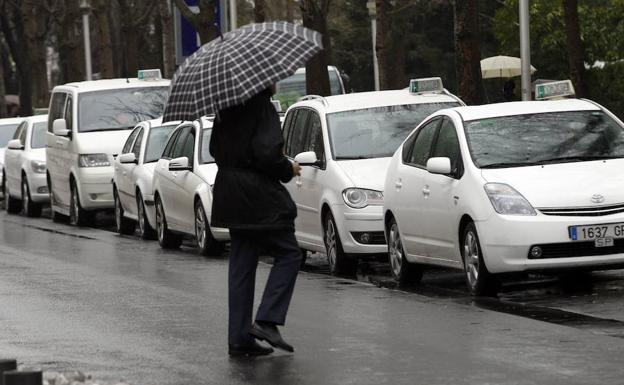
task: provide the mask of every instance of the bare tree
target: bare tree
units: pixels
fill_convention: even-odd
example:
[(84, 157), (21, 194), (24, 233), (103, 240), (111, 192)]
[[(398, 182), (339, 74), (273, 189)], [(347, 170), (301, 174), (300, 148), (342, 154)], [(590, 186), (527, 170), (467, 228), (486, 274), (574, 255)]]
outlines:
[(59, 7), (55, 9), (55, 17), (59, 22), (57, 35), (58, 43), (59, 61), (61, 73), (61, 82), (81, 81), (85, 79), (85, 68), (84, 45), (82, 35), (81, 11), (79, 5), (79, 0), (66, 0), (59, 3)]
[(584, 63), (585, 51), (581, 37), (578, 10), (578, 0), (562, 0), (564, 13), (567, 46), (570, 75), (575, 88), (576, 93), (578, 97), (588, 97), (588, 89), (585, 77), (585, 70)]
[(7, 111), (6, 98), (5, 99), (6, 91), (4, 77), (4, 67), (3, 60), (1, 60), (2, 48), (3, 48), (2, 39), (0, 39), (0, 118), (7, 117), (8, 113)]
[(47, 37), (50, 29), (51, 17), (49, 10), (49, 4), (44, 0), (22, 0), (20, 12), (24, 25), (24, 32), (28, 47), (27, 58), (30, 62), (31, 67), (32, 89), (32, 100), (33, 106), (41, 108), (48, 106), (49, 84), (47, 74)]
[(138, 0), (117, 0), (119, 4), (122, 21), (121, 28), (123, 39), (123, 48), (125, 63), (125, 67), (123, 73), (124, 76), (134, 76), (137, 72), (139, 68), (139, 40), (140, 36), (136, 30), (145, 23), (150, 17), (152, 12), (155, 8), (156, 3), (152, 1)]
[(110, 15), (108, 11), (109, 5), (109, 0), (95, 0), (93, 3), (96, 28), (97, 44), (99, 63), (99, 69), (100, 77), (105, 79), (115, 77), (113, 50), (113, 46)]
[(256, 23), (261, 23), (266, 21), (266, 1), (264, 0), (255, 0), (254, 3), (254, 19)]
[(478, 0), (453, 0), (454, 14), (455, 36), (456, 70), (458, 82), (458, 95), (468, 104), (481, 104), (483, 101), (483, 92), (480, 65), (480, 46), (479, 11)]
[(389, 89), (404, 88), (407, 83), (406, 65), (407, 51), (407, 40), (405, 35), (407, 27), (405, 17), (400, 11), (410, 0), (393, 1), (389, 0), (376, 0), (376, 5), (377, 19), (378, 23), (376, 48), (379, 68), (380, 89)]
[(159, 0), (159, 13), (162, 32), (163, 54), (163, 70), (165, 78), (171, 78), (175, 70), (175, 50), (173, 18), (172, 9), (172, 5), (170, 0)]
[(330, 0), (301, 0), (300, 4), (304, 28), (305, 27), (318, 31), (322, 34), (324, 49), (309, 60), (306, 66), (306, 90), (307, 94), (315, 94), (323, 96), (327, 96), (331, 95), (331, 91), (328, 72), (327, 70), (330, 47), (330, 42), (327, 25), (327, 16), (329, 12)]
[(218, 0), (199, 0), (199, 13), (194, 13), (186, 4), (183, 0), (174, 0), (175, 5), (180, 11), (183, 16), (194, 28), (198, 32), (202, 45), (214, 39), (218, 34), (215, 21), (215, 11)]

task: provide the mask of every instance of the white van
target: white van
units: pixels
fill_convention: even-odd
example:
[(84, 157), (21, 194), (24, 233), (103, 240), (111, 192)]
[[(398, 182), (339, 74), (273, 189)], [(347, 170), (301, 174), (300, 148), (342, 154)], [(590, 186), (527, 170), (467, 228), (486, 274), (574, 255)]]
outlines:
[(113, 158), (119, 154), (132, 129), (138, 122), (155, 118), (162, 115), (167, 98), (170, 81), (160, 79), (160, 70), (139, 72), (139, 78), (102, 80), (71, 83), (55, 87), (52, 92), (50, 104), (46, 154), (48, 171), (47, 175), (53, 220), (59, 220), (59, 214), (69, 216), (71, 225), (88, 225), (94, 211), (100, 209), (112, 209), (114, 205), (111, 181), (113, 177)]

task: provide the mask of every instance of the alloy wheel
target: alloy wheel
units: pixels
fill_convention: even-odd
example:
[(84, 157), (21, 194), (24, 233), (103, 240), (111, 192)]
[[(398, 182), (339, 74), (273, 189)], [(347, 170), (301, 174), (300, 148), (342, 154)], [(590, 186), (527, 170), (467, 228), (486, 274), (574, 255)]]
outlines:
[(479, 249), (476, 236), (474, 232), (468, 231), (465, 236), (464, 243), (464, 261), (467, 278), (468, 282), (471, 287), (476, 287), (479, 277)]
[(78, 199), (77, 188), (74, 186), (72, 186), (71, 193), (70, 219), (70, 223), (74, 225), (78, 225), (79, 221), (79, 204)]
[(392, 271), (395, 277), (399, 277), (401, 274), (403, 258), (403, 249), (400, 237), (398, 230), (398, 226), (396, 223), (392, 223), (389, 234), (389, 257)]
[(195, 233), (199, 248), (203, 249), (205, 245), (206, 237), (206, 226), (204, 213), (201, 204), (196, 206), (195, 221)]
[(162, 205), (158, 199), (156, 202), (156, 220), (157, 230), (159, 242), (163, 243), (164, 235), (164, 214), (163, 210)]
[(115, 192), (114, 197), (114, 198), (115, 220), (118, 232), (122, 227), (122, 210), (120, 201), (118, 196)]
[(24, 179), (22, 182), (22, 210), (24, 215), (28, 215), (28, 209), (30, 205), (30, 203), (29, 188), (26, 180)]
[(336, 236), (336, 230), (334, 226), (333, 221), (328, 217), (327, 221), (325, 233), (325, 239), (327, 250), (327, 254), (330, 266), (336, 266), (336, 241), (337, 243)]
[(138, 218), (139, 230), (141, 234), (141, 235), (145, 234), (145, 219), (144, 215), (145, 215), (143, 204), (143, 201), (140, 195), (139, 195), (137, 199), (137, 210)]

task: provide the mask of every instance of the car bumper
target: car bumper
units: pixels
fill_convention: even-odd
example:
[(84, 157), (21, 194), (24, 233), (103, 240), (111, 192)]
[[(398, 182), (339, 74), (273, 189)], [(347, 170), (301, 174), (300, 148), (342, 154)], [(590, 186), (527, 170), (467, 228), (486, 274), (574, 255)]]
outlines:
[(83, 208), (88, 210), (103, 209), (109, 209), (114, 207), (112, 185), (111, 181), (113, 177), (113, 167), (94, 167), (92, 168), (80, 168), (78, 178), (78, 188), (80, 196), (80, 202)]
[[(604, 268), (624, 264), (624, 240), (616, 241), (614, 246), (608, 247), (596, 248), (593, 241), (587, 242), (573, 241), (569, 238), (568, 231), (569, 226), (614, 223), (624, 222), (624, 214), (595, 217), (568, 217), (550, 216), (539, 214), (535, 216), (504, 216), (496, 214), (484, 221), (477, 222), (476, 225), (485, 262), (489, 272), (496, 273), (530, 271), (566, 270), (576, 268)], [(539, 246), (542, 251), (542, 255), (538, 257), (528, 255), (534, 246)]]
[(49, 202), (49, 192), (48, 190), (46, 174), (33, 174), (28, 177), (28, 181), (29, 185), (31, 200), (37, 203), (45, 203)]
[[(345, 253), (357, 255), (362, 254), (383, 254), (387, 253), (387, 246), (385, 240), (384, 233), (383, 210), (382, 206), (369, 206), (362, 209), (354, 209), (344, 205), (335, 205), (331, 208), (333, 213)], [(364, 233), (369, 234), (372, 243), (367, 244), (362, 242), (359, 236)]]

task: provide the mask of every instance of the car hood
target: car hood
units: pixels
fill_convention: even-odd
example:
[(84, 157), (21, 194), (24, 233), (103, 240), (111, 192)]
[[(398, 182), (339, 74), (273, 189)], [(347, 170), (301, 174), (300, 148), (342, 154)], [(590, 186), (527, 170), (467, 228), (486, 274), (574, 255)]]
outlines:
[(86, 132), (82, 133), (74, 133), (74, 137), (78, 139), (77, 144), (77, 149), (78, 153), (83, 154), (106, 153), (115, 155), (120, 154), (124, 144), (131, 132), (131, 130), (115, 130), (111, 131)]
[[(620, 172), (624, 166), (624, 158), (616, 160), (581, 162), (501, 169), (482, 169), (482, 176), (488, 182), (496, 182), (505, 183), (511, 186), (524, 196), (533, 206), (538, 208), (589, 207), (596, 205), (606, 205), (624, 203), (624, 180)], [(597, 204), (591, 201), (594, 194), (599, 194), (604, 197), (604, 201)]]
[(210, 163), (208, 164), (204, 164), (200, 165), (196, 168), (195, 173), (205, 182), (211, 185), (214, 185), (214, 183), (218, 169), (216, 163)]
[(384, 187), (387, 170), (392, 158), (388, 157), (386, 158), (363, 159), (355, 160), (340, 160), (336, 162), (339, 166), (352, 181), (354, 183), (354, 187), (372, 189), (372, 190), (383, 191)]

